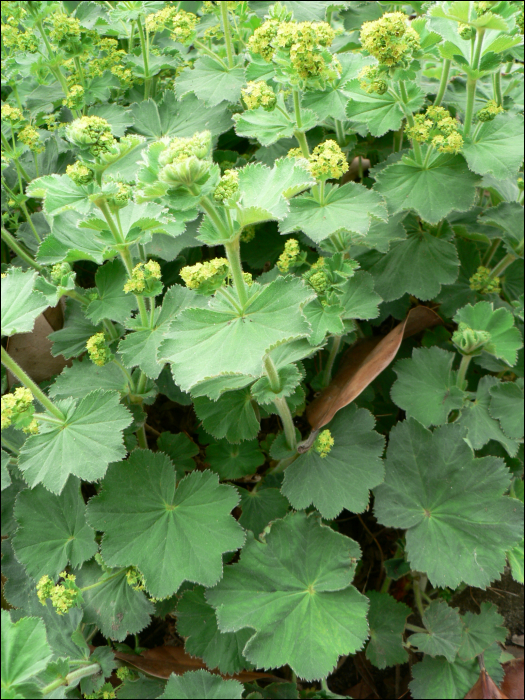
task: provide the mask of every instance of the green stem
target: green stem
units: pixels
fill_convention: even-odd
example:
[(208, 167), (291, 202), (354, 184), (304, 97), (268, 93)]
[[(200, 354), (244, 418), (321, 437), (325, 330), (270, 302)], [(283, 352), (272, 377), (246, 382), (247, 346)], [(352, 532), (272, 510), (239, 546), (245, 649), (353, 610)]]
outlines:
[(327, 680), (326, 678), (322, 679), (321, 680), (321, 688), (326, 691), (326, 692), (331, 693), (331, 692), (328, 685)]
[(294, 135), (298, 142), (302, 153), (305, 158), (309, 158), (310, 154), (308, 145), (306, 137), (304, 132), (294, 131)]
[(225, 297), (229, 301), (239, 314), (243, 314), (243, 309), (237, 302), (233, 295), (224, 287), (220, 287), (216, 293), (221, 295)]
[(320, 205), (323, 206), (325, 202), (325, 187), (326, 181), (324, 180), (320, 180), (322, 181), (318, 181), (317, 190), (317, 198)]
[(144, 449), (148, 449), (148, 445), (146, 433), (145, 429), (145, 425), (143, 425), (136, 431), (136, 435), (139, 448)]
[(75, 290), (65, 290), (64, 292), (64, 296), (67, 296), (77, 301), (83, 305), (85, 306), (89, 305), (90, 301), (85, 297)]
[(424, 615), (424, 609), (422, 600), (421, 591), (419, 584), (419, 578), (414, 577), (412, 582), (415, 604), (422, 619)]
[(509, 265), (510, 265), (517, 259), (515, 255), (509, 253), (494, 267), (489, 276), (489, 280), (491, 280), (502, 275)]
[(461, 389), (467, 388), (466, 375), (469, 365), (472, 359), (472, 355), (463, 355), (461, 361), (460, 366), (458, 372), (456, 385)]
[(233, 50), (228, 14), (228, 2), (221, 2), (220, 5), (222, 20), (223, 28), (225, 39), (226, 48), (228, 63), (230, 69), (234, 67), (234, 61)]
[(142, 370), (141, 372), (136, 387), (136, 393), (140, 395), (144, 393), (147, 382), (147, 376)]
[(293, 97), (295, 117), (296, 122), (298, 130), (301, 130), (303, 124), (302, 121), (301, 109), (300, 98), (299, 90), (295, 89), (293, 91)]
[(498, 238), (493, 241), (490, 247), (484, 257), (482, 263), (483, 266), (486, 267), (490, 264), (501, 243), (501, 239)]
[(432, 155), (434, 151), (434, 147), (431, 145), (427, 146), (427, 151), (425, 159), (423, 165), (423, 169), (427, 169)]
[(270, 357), (267, 354), (264, 358), (263, 363), (266, 375), (269, 381), (271, 390), (275, 393), (278, 393), (281, 389), (281, 381), (279, 376), (278, 371)]
[(37, 179), (39, 176), (38, 157), (37, 153), (33, 151), (33, 161), (35, 168), (35, 172)]
[(19, 455), (19, 449), (6, 438), (2, 434), (1, 439), (2, 445), (7, 449), (17, 456)]
[(130, 373), (128, 369), (123, 366), (115, 357), (113, 357), (112, 362), (117, 366), (118, 366), (124, 375), (128, 383), (130, 391), (134, 390), (134, 385), (133, 380)]
[(333, 336), (332, 343), (326, 367), (324, 372), (323, 379), (323, 386), (327, 387), (330, 383), (334, 364), (341, 345), (342, 340), (342, 336), (340, 335), (338, 336)]
[[(410, 127), (414, 127), (415, 123), (412, 113), (407, 105), (409, 100), (408, 95), (404, 81), (400, 80), (399, 83), (400, 92), (405, 109), (406, 118), (408, 123)], [(422, 165), (422, 153), (420, 144), (416, 140), (412, 140), (412, 144), (416, 162), (420, 165)]]
[(139, 16), (136, 21), (139, 37), (141, 48), (141, 52), (143, 57), (144, 67), (145, 80), (144, 89), (144, 98), (145, 100), (149, 98), (150, 83), (149, 66), (149, 50), (145, 38), (144, 32), (141, 21)]
[[(208, 215), (214, 224), (218, 231), (223, 234), (225, 238), (229, 238), (232, 231), (227, 231), (225, 226), (219, 215), (213, 202), (206, 196), (201, 198), (199, 203), (200, 205)], [(194, 194), (197, 192), (191, 192)]]
[[(464, 135), (466, 138), (470, 133), (472, 125), (475, 102), (477, 79), (467, 78), (467, 101), (465, 114)], [(485, 29), (482, 28), (477, 30), (476, 41), (474, 53), (471, 67), (476, 71), (479, 67)]]
[(64, 677), (59, 677), (46, 686), (41, 689), (42, 694), (44, 697), (59, 687), (63, 685), (67, 686), (85, 677), (97, 674), (101, 671), (101, 667), (98, 663), (94, 663), (82, 667), (68, 674)]
[(415, 625), (413, 625), (409, 623), (405, 623), (405, 629), (415, 632), (421, 633), (428, 634), (428, 632), (425, 628)]
[(40, 388), (9, 355), (3, 347), (1, 349), (1, 362), (26, 388), (30, 389), (36, 400), (50, 413), (62, 422), (65, 421), (65, 416), (50, 400), (43, 392)]
[(400, 129), (394, 133), (393, 150), (394, 152), (398, 152), (402, 149), (404, 129), (404, 125), (402, 125)]
[(83, 69), (80, 61), (77, 55), (74, 58), (74, 62), (77, 72), (78, 72), (81, 84), (82, 87), (85, 88), (85, 79)]
[(109, 337), (110, 342), (117, 340), (120, 336), (115, 327), (112, 321), (108, 319), (103, 319), (102, 323)]
[(445, 59), (442, 67), (442, 71), (440, 83), (434, 104), (435, 107), (441, 105), (448, 83), (449, 76), (451, 65), (451, 59)]
[(340, 147), (344, 147), (346, 140), (346, 136), (345, 132), (346, 132), (345, 126), (341, 120), (335, 119), (334, 118), (336, 136), (336, 140)]
[(228, 65), (223, 61), (221, 57), (207, 47), (201, 42), (197, 40), (193, 40), (193, 45), (197, 47), (205, 54), (209, 56), (218, 62), (226, 70), (228, 70)]
[(31, 267), (40, 272), (44, 270), (44, 268), (36, 262), (30, 253), (4, 228), (2, 226), (1, 233), (1, 237), (12, 250)]
[(493, 83), (494, 99), (498, 106), (502, 106), (503, 102), (503, 98), (501, 84), (501, 73), (499, 68), (496, 73), (493, 74)]
[(244, 308), (248, 299), (245, 282), (244, 283), (243, 273), (240, 255), (240, 243), (238, 238), (233, 241), (225, 244), (225, 250), (229, 263), (232, 277), (241, 306)]
[(285, 398), (276, 398), (274, 402), (282, 422), (287, 443), (291, 450), (296, 451), (297, 447), (297, 442), (295, 428), (290, 410)]

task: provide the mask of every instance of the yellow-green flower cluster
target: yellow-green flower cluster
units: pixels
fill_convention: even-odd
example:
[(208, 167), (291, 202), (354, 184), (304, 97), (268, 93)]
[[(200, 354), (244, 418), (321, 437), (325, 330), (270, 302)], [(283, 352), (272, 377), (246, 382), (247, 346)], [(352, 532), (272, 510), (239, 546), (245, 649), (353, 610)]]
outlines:
[(91, 360), (96, 366), (103, 366), (109, 363), (113, 357), (110, 350), (107, 346), (105, 337), (103, 332), (98, 332), (89, 338), (85, 345)]
[(222, 203), (234, 197), (238, 192), (239, 187), (238, 180), (238, 170), (226, 170), (214, 191), (214, 199)]
[(137, 672), (127, 666), (123, 666), (116, 669), (115, 674), (120, 681), (131, 680), (135, 680), (139, 677)]
[[(200, 8), (200, 12), (204, 15), (215, 13), (219, 10), (219, 6), (222, 2), (212, 2), (208, 0), (204, 0)], [(233, 11), (240, 5), (240, 2), (237, 0), (232, 1), (228, 0), (226, 3), (228, 10)]]
[(189, 138), (174, 137), (166, 149), (160, 154), (158, 161), (161, 169), (158, 176), (160, 180), (167, 183), (173, 187), (185, 186), (190, 187), (195, 184), (202, 184), (207, 180), (210, 168), (212, 163), (209, 156), (211, 147), (211, 135), (209, 131), (200, 132)]
[(82, 595), (80, 590), (75, 583), (76, 577), (63, 571), (59, 575), (64, 581), (60, 584), (54, 585), (51, 579), (46, 575), (41, 578), (36, 587), (37, 595), (42, 605), (46, 606), (46, 600), (49, 598), (58, 615), (62, 615), (66, 613), (73, 607), (82, 602)]
[(2, 41), (5, 47), (29, 53), (35, 53), (38, 49), (39, 42), (37, 37), (34, 33), (28, 32), (20, 32), (18, 25), (19, 24), (18, 20), (13, 17), (9, 17), (6, 21), (6, 23), (1, 25)]
[(75, 184), (80, 185), (87, 185), (92, 181), (94, 176), (93, 171), (84, 164), (79, 161), (74, 162), (76, 163), (66, 166), (66, 173)]
[(63, 278), (71, 273), (72, 269), (70, 264), (66, 262), (60, 262), (53, 265), (50, 272), (50, 276), (53, 281), (58, 284), (62, 281)]
[(117, 697), (114, 688), (108, 680), (101, 688), (94, 692), (83, 696), (88, 700), (111, 700)]
[(460, 37), (464, 40), (470, 40), (476, 36), (476, 29), (472, 26), (461, 22), (458, 26), (458, 32)]
[(301, 252), (299, 244), (297, 240), (292, 237), (285, 242), (285, 247), (277, 262), (278, 269), (283, 273), (288, 272), (290, 268), (298, 262)]
[(365, 66), (358, 75), (361, 89), (369, 94), (373, 94), (373, 93), (381, 95), (385, 93), (388, 89), (388, 84), (385, 79), (385, 73), (377, 66)]
[(72, 122), (66, 130), (66, 138), (80, 148), (88, 149), (95, 156), (108, 152), (114, 144), (115, 140), (111, 132), (111, 126), (105, 119), (95, 116), (84, 116)]
[(481, 122), (485, 122), (492, 121), (498, 114), (503, 112), (504, 110), (502, 106), (499, 106), (495, 100), (490, 100), (477, 114), (477, 120)]
[(189, 43), (193, 36), (198, 17), (194, 14), (181, 10), (177, 11), (176, 6), (167, 6), (156, 13), (149, 15), (146, 19), (146, 30), (149, 32), (161, 31), (165, 29), (169, 29), (171, 39), (184, 44)]
[(81, 32), (81, 26), (79, 20), (71, 16), (60, 13), (56, 13), (52, 15), (51, 22), (52, 27), (49, 34), (51, 41), (58, 44), (66, 39), (79, 39)]
[(161, 280), (161, 269), (159, 263), (153, 260), (150, 260), (146, 263), (139, 263), (133, 269), (131, 278), (125, 283), (123, 290), (127, 293), (131, 293), (140, 294), (145, 291), (147, 287), (151, 287), (155, 285), (155, 283)]
[(108, 197), (108, 202), (113, 209), (117, 209), (126, 206), (132, 197), (133, 192), (133, 188), (129, 185), (125, 183), (121, 182), (117, 182), (118, 190), (116, 193)]
[[(88, 76), (93, 77), (102, 75), (107, 69), (119, 78), (125, 87), (130, 87), (135, 82), (141, 83), (142, 79), (137, 79), (133, 74), (131, 68), (126, 68), (122, 58), (127, 54), (124, 50), (118, 48), (118, 41), (112, 38), (104, 37), (98, 43), (98, 48), (105, 55), (90, 59), (85, 66), (84, 71)], [(75, 82), (77, 77), (75, 75)]]
[(408, 137), (420, 143), (428, 143), (441, 152), (448, 153), (458, 153), (461, 149), (463, 145), (463, 138), (458, 129), (460, 125), (458, 121), (450, 115), (448, 111), (441, 107), (430, 106), (424, 114), (418, 114), (414, 116), (414, 126), (408, 127), (406, 130)]
[(245, 88), (241, 89), (242, 98), (248, 110), (252, 110), (261, 107), (266, 111), (272, 111), (276, 105), (276, 95), (272, 88), (264, 81), (250, 81)]
[(308, 165), (308, 169), (312, 175), (316, 180), (339, 179), (349, 168), (345, 155), (335, 140), (330, 139), (316, 146), (309, 159)]
[(18, 135), (18, 139), (24, 144), (32, 151), (36, 153), (40, 153), (44, 151), (45, 147), (41, 139), (38, 131), (32, 126), (28, 125), (21, 130)]
[(69, 92), (67, 96), (63, 101), (62, 104), (72, 110), (76, 110), (81, 109), (84, 103), (84, 89), (81, 85), (75, 84), (69, 88)]
[(19, 387), (12, 393), (6, 393), (1, 398), (1, 429), (9, 427), (16, 418), (27, 411), (32, 408), (33, 395), (31, 391), (24, 387)]
[(200, 159), (207, 158), (211, 148), (211, 133), (207, 131), (195, 133), (192, 137), (175, 137), (171, 140), (166, 149), (159, 156), (159, 164), (162, 166), (176, 162), (180, 162), (193, 156)]
[(489, 0), (487, 1), (478, 1), (474, 2), (474, 7), (478, 16), (484, 15), (490, 12), (493, 7), (498, 3), (493, 1)]
[(1, 106), (1, 117), (2, 121), (8, 121), (12, 123), (12, 124), (23, 120), (24, 118), (21, 110), (10, 105), (6, 103)]
[(334, 439), (331, 434), (330, 430), (326, 429), (319, 434), (314, 443), (313, 448), (320, 456), (321, 458), (325, 458), (331, 451), (335, 443)]
[(206, 262), (184, 267), (180, 270), (180, 275), (189, 289), (199, 290), (206, 286), (220, 285), (229, 273), (229, 264), (227, 258), (216, 258)]
[(377, 20), (363, 23), (360, 35), (363, 48), (371, 55), (375, 57), (380, 63), (390, 67), (407, 67), (411, 61), (414, 53), (420, 48), (420, 41), (418, 33), (412, 28), (406, 15), (401, 12), (396, 12), (385, 14)]
[(128, 584), (133, 590), (137, 591), (141, 591), (145, 589), (145, 584), (143, 575), (136, 567), (132, 567), (126, 571), (126, 579)]
[(251, 273), (247, 272), (243, 272), (243, 278), (244, 282), (248, 287), (252, 286), (254, 281)]
[(331, 286), (330, 280), (327, 273), (324, 268), (325, 264), (324, 258), (320, 257), (317, 262), (312, 265), (310, 269), (303, 275), (303, 279), (315, 290), (317, 294), (321, 295), (328, 291)]
[(457, 329), (452, 336), (452, 341), (463, 355), (468, 355), (479, 354), (485, 345), (491, 341), (491, 332), (471, 329), (465, 322), (460, 322)]
[(247, 243), (251, 241), (255, 238), (255, 227), (252, 225), (244, 228), (240, 236), (241, 243), (242, 242)]
[(249, 39), (248, 43), (248, 47), (251, 52), (262, 56), (263, 59), (267, 62), (271, 62), (275, 50), (273, 46), (273, 42), (277, 35), (279, 26), (279, 22), (275, 20), (268, 20), (255, 30), (253, 34)]
[(490, 278), (491, 270), (483, 266), (480, 266), (474, 275), (470, 277), (469, 282), (470, 287), (473, 291), (477, 291), (483, 294), (497, 293), (498, 295), (501, 291), (501, 282), (499, 277)]

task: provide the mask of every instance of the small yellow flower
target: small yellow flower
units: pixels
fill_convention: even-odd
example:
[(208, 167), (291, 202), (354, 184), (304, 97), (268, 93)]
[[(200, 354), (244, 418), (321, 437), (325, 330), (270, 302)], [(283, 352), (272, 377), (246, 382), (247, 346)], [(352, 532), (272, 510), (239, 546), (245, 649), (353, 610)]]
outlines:
[(248, 110), (252, 110), (261, 107), (266, 111), (272, 111), (276, 105), (276, 96), (274, 90), (264, 81), (250, 81), (245, 88), (241, 89), (242, 98)]
[(345, 155), (335, 140), (330, 139), (322, 143), (315, 148), (310, 156), (308, 168), (313, 177), (318, 180), (337, 179), (341, 177), (349, 168)]
[(199, 290), (207, 284), (218, 284), (223, 281), (229, 272), (229, 264), (227, 258), (217, 258), (203, 263), (196, 263), (195, 265), (183, 267), (180, 272), (180, 275), (189, 289)]
[(480, 265), (474, 275), (470, 277), (469, 282), (470, 287), (473, 291), (477, 291), (483, 294), (495, 293), (499, 294), (501, 290), (501, 282), (499, 277), (490, 278), (491, 270)]
[(379, 20), (363, 23), (360, 36), (362, 45), (365, 50), (382, 64), (392, 67), (408, 67), (414, 52), (420, 48), (420, 39), (416, 31), (411, 27), (407, 16), (403, 12), (385, 13)]
[(320, 456), (321, 458), (325, 458), (329, 454), (335, 443), (335, 442), (331, 434), (330, 430), (326, 429), (319, 434), (314, 443), (313, 448)]
[(298, 260), (301, 253), (300, 247), (298, 241), (292, 238), (286, 241), (284, 250), (278, 259), (277, 266), (280, 271), (284, 273), (288, 272), (291, 266), (293, 266)]
[(106, 340), (103, 332), (99, 332), (90, 337), (86, 343), (86, 348), (92, 362), (98, 366), (103, 366), (109, 363), (112, 359), (112, 355), (106, 344)]
[(226, 170), (214, 191), (214, 199), (222, 203), (236, 195), (239, 189), (238, 178), (238, 171), (234, 170)]
[(503, 112), (504, 110), (502, 106), (498, 106), (495, 100), (490, 100), (477, 114), (477, 121), (483, 122), (492, 121), (498, 114)]

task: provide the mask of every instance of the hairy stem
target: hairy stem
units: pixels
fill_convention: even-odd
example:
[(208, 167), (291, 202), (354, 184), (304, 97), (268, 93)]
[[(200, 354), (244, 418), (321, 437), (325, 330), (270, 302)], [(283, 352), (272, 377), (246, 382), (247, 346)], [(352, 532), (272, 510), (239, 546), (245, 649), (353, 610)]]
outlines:
[[(466, 138), (470, 133), (472, 125), (475, 102), (477, 80), (469, 77), (467, 80), (467, 101), (465, 114), (464, 135)], [(479, 69), (479, 65), (485, 30), (483, 28), (477, 30), (476, 40), (473, 58), (471, 67), (475, 70)]]
[(98, 663), (94, 663), (82, 667), (68, 674), (64, 677), (59, 677), (46, 686), (41, 689), (42, 694), (44, 697), (59, 687), (63, 685), (67, 686), (85, 677), (97, 674), (101, 671), (101, 667)]
[(37, 401), (50, 413), (62, 422), (66, 419), (61, 410), (57, 408), (32, 379), (26, 373), (7, 352), (2, 346), (1, 351), (1, 362), (13, 375), (17, 377), (24, 386), (30, 390)]
[(266, 355), (263, 361), (265, 373), (269, 381), (271, 390), (277, 394), (281, 389), (281, 383), (277, 368), (270, 357)]
[(414, 577), (412, 582), (415, 604), (422, 619), (424, 615), (424, 610), (421, 593), (420, 582), (418, 577)]
[(494, 267), (489, 276), (489, 280), (491, 280), (502, 275), (505, 270), (517, 259), (515, 255), (509, 253)]
[(36, 262), (30, 252), (26, 250), (24, 246), (20, 243), (2, 226), (1, 233), (1, 237), (10, 248), (22, 259), (30, 266), (41, 273), (44, 268)]
[(235, 240), (225, 244), (225, 250), (230, 266), (232, 278), (242, 307), (244, 308), (248, 299), (245, 282), (244, 283), (243, 273), (240, 255), (240, 243), (238, 238)]
[(147, 44), (145, 34), (142, 25), (140, 17), (137, 17), (136, 21), (139, 37), (141, 49), (142, 57), (143, 55), (145, 79), (144, 84), (144, 98), (146, 101), (149, 97), (150, 87), (149, 62), (149, 48)]
[(193, 40), (193, 45), (201, 50), (205, 54), (217, 61), (224, 69), (228, 70), (228, 65), (223, 61), (221, 57), (217, 55), (217, 54), (207, 47), (201, 42), (197, 40)]
[(223, 29), (224, 32), (226, 48), (228, 63), (230, 69), (234, 67), (234, 58), (228, 13), (228, 2), (221, 2), (220, 5)]
[(328, 386), (331, 380), (333, 367), (342, 342), (342, 336), (341, 335), (337, 336), (333, 336), (332, 343), (326, 367), (324, 372), (323, 379), (323, 386)]
[(466, 375), (469, 366), (472, 359), (472, 355), (463, 355), (461, 361), (457, 377), (457, 386), (461, 389), (467, 388)]
[(290, 410), (285, 398), (276, 398), (274, 402), (282, 422), (287, 443), (291, 450), (297, 450), (297, 442), (293, 420)]
[(443, 63), (441, 76), (440, 83), (434, 104), (434, 106), (440, 106), (444, 96), (448, 83), (449, 76), (451, 65), (451, 59), (445, 59)]
[(334, 119), (335, 126), (336, 138), (338, 144), (341, 148), (345, 146), (346, 136), (345, 131), (346, 131), (344, 123), (340, 120)]
[(499, 69), (493, 75), (493, 85), (494, 99), (498, 106), (502, 106), (503, 102), (503, 98), (501, 84), (501, 73)]
[[(409, 100), (408, 95), (404, 81), (399, 81), (400, 95), (401, 93), (402, 100), (405, 107), (405, 111), (407, 122), (410, 127), (414, 127), (415, 123), (412, 113), (407, 105)], [(416, 162), (420, 165), (422, 165), (422, 153), (420, 144), (416, 140), (412, 140), (412, 145), (415, 157)]]
[(501, 239), (497, 238), (492, 243), (485, 255), (481, 264), (486, 267), (490, 264), (501, 243)]

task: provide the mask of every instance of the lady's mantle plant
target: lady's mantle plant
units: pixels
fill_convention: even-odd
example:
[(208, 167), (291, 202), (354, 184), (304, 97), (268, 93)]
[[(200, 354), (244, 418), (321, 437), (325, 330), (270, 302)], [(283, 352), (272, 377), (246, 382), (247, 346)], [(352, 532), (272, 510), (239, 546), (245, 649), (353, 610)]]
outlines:
[[(496, 683), (502, 679), (500, 646), (508, 634), (494, 605), (460, 615), (453, 596), (466, 585), (486, 589), (509, 565), (515, 579), (523, 583), (523, 291), (523, 116), (523, 3), (501, 2), (324, 3), (2, 2), (3, 74), (2, 103), (2, 337), (30, 333), (41, 312), (65, 301), (64, 326), (50, 335), (52, 354), (72, 362), (52, 381), (39, 386), (2, 346), (6, 374), (2, 404), (2, 467), (5, 597), (12, 609), (2, 612), (3, 693), (7, 697), (275, 697), (287, 691), (302, 697), (331, 697), (328, 680), (340, 657), (362, 651), (379, 670), (412, 660), (411, 696), (462, 698), (479, 676), (478, 656)], [(386, 333), (421, 301), (438, 311), (443, 325), (403, 344), (399, 361), (324, 426), (308, 425), (304, 410), (317, 392), (329, 386), (346, 346)], [(188, 653), (202, 660), (203, 669), (160, 681), (132, 671), (113, 654), (150, 624), (169, 614)], [(345, 522), (370, 508), (381, 527), (395, 529), (380, 569), (362, 564), (363, 531)], [(266, 669), (290, 681), (285, 690), (221, 679), (221, 675)], [(176, 432), (158, 430), (164, 395), (185, 419)], [(406, 603), (389, 593), (392, 582), (403, 576)], [(320, 680), (320, 691), (302, 687)]]

